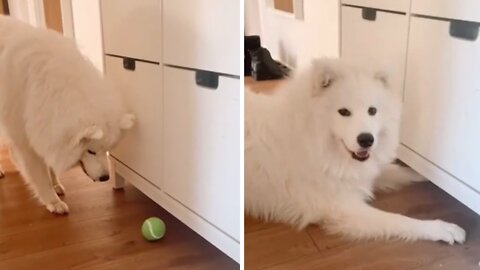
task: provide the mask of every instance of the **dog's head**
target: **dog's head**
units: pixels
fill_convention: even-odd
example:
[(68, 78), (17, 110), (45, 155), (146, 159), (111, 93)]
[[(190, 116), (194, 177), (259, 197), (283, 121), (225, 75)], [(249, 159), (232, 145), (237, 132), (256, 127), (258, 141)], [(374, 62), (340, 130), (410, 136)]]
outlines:
[(322, 120), (330, 123), (317, 123), (320, 128), (328, 129), (333, 141), (346, 158), (353, 159), (361, 162), (369, 160), (372, 155), (383, 156), (391, 156), (398, 143), (398, 131), (400, 112), (400, 103), (390, 85), (389, 79), (386, 73), (362, 71), (349, 66), (337, 60), (322, 59), (313, 61), (313, 85), (312, 90), (313, 100), (317, 100), (314, 109), (323, 115)]
[(135, 117), (131, 114), (124, 114), (120, 120), (116, 124), (98, 125), (94, 124), (88, 127), (78, 134), (75, 140), (76, 148), (80, 153), (80, 158), (79, 163), (85, 173), (94, 181), (106, 181), (110, 179), (108, 165), (107, 152), (112, 149), (119, 140), (121, 136), (122, 131), (130, 129), (134, 124)]

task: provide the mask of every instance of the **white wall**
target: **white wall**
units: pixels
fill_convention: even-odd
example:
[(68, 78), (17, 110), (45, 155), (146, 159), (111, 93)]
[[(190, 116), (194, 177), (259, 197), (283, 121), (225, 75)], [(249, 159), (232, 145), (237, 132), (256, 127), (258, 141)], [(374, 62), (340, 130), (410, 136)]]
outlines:
[(72, 0), (61, 0), (61, 8), (62, 20), (63, 32), (64, 36), (71, 38), (75, 38), (74, 33), (73, 17), (72, 4)]
[(11, 16), (17, 19), (21, 20), (34, 26), (44, 28), (46, 27), (45, 22), (43, 11), (43, 1), (33, 0), (20, 0), (22, 1), (14, 0), (8, 0), (9, 11)]
[(87, 56), (98, 69), (103, 72), (104, 68), (103, 59), (103, 46), (101, 26), (100, 4), (98, 0), (71, 0), (71, 5), (73, 20), (74, 36), (80, 50), (85, 56)]
[(258, 0), (244, 0), (244, 24), (245, 34), (248, 35), (260, 35), (260, 27), (261, 29), (260, 23), (259, 4)]
[[(271, 52), (273, 57), (291, 66), (298, 67), (304, 66), (309, 63), (312, 58), (325, 56), (334, 57), (339, 57), (340, 23), (340, 5), (339, 0), (304, 0), (304, 20), (298, 20), (280, 13), (271, 8), (271, 0), (245, 0), (247, 5), (252, 5), (252, 2), (257, 2), (258, 8), (262, 46), (267, 48)], [(254, 32), (255, 26), (255, 8), (247, 8), (246, 4), (245, 13), (245, 18), (249, 22), (245, 22), (245, 29)]]
[[(64, 24), (64, 34), (69, 37), (74, 37), (80, 50), (99, 70), (103, 72), (103, 46), (101, 29), (100, 5), (99, 0), (62, 0), (62, 21)], [(11, 16), (31, 24), (38, 27), (46, 28), (43, 10), (43, 2), (38, 0), (9, 0), (9, 8)]]

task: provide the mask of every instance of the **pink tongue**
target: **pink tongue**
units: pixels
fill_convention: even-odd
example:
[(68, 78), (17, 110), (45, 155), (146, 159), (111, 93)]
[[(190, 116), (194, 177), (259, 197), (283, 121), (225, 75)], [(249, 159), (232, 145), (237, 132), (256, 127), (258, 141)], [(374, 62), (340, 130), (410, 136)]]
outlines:
[(369, 152), (365, 150), (361, 150), (363, 151), (359, 151), (355, 153), (357, 156), (361, 157), (365, 157), (369, 155)]

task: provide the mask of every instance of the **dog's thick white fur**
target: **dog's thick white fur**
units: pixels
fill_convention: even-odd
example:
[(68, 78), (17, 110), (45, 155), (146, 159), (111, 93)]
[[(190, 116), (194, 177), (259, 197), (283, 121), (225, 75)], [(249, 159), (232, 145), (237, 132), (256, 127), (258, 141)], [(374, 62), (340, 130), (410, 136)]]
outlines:
[(63, 194), (64, 189), (56, 176), (80, 162), (85, 172), (94, 180), (108, 180), (107, 153), (121, 137), (121, 131), (129, 128), (133, 125), (134, 117), (126, 111), (124, 103), (112, 84), (97, 71), (92, 64), (81, 55), (74, 42), (53, 31), (34, 28), (24, 23), (5, 16), (0, 17), (0, 135), (8, 141), (12, 159), (41, 202), (53, 213), (63, 214), (68, 212), (68, 207), (56, 194)]
[[(415, 240), (419, 239), (464, 243), (465, 231), (457, 225), (438, 220), (419, 220), (373, 208), (368, 203), (376, 189), (394, 189), (410, 182), (425, 180), (411, 169), (392, 164), (399, 141), (399, 126), (401, 114), (401, 104), (390, 87), (387, 75), (358, 69), (336, 59), (317, 59), (305, 70), (296, 75), (273, 96), (256, 94), (250, 91), (245, 92), (245, 206), (247, 213), (257, 217), (290, 224), (301, 229), (312, 223), (322, 224), (328, 231), (356, 239), (366, 239), (373, 238)], [(360, 147), (357, 136), (362, 133), (369, 133), (375, 138), (370, 148)]]

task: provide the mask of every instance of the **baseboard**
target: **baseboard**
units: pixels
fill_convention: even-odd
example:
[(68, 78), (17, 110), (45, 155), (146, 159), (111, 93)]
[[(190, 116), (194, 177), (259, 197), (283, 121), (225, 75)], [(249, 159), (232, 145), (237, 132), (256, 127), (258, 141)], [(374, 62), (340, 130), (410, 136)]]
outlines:
[(474, 189), (449, 174), (428, 160), (424, 158), (402, 144), (398, 151), (398, 155), (399, 159), (424, 176), (432, 182), (468, 207), (480, 215), (480, 193)]
[(115, 163), (116, 173), (134, 186), (162, 207), (213, 245), (237, 262), (239, 262), (240, 252), (240, 243), (236, 241), (199, 216), (171, 197), (160, 189), (144, 179), (140, 176), (121, 163), (114, 159), (112, 160)]

